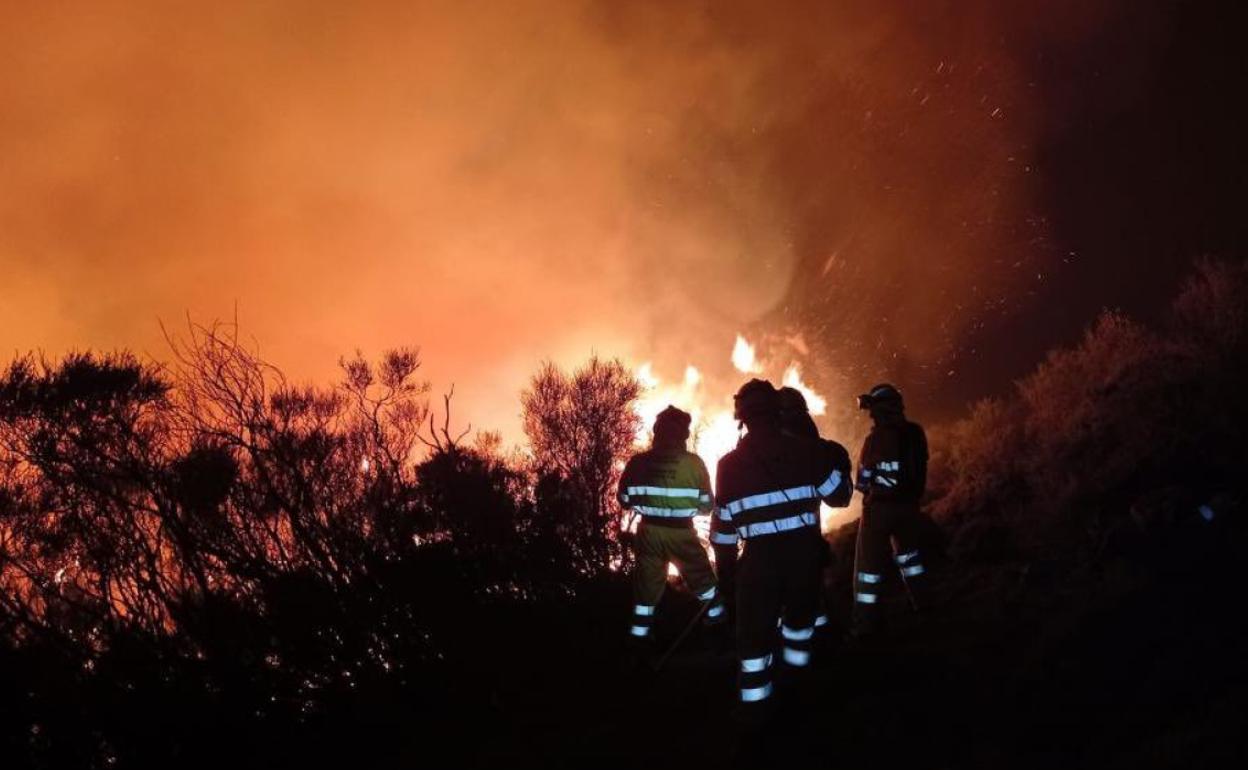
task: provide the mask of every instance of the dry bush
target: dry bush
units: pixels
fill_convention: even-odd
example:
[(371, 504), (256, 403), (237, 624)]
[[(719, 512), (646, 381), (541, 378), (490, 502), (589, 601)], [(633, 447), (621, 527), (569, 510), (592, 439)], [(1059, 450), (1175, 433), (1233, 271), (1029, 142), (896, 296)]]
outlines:
[(1023, 443), (1022, 423), (1016, 402), (997, 399), (985, 399), (973, 405), (970, 416), (940, 433), (934, 444), (936, 453), (931, 464), (941, 474), (933, 480), (933, 486), (941, 492), (933, 507), (933, 514), (939, 519), (947, 519), (960, 514), (992, 512), (995, 508), (1027, 492), (1021, 481), (1021, 466)]
[(620, 519), (614, 491), (625, 455), (632, 447), (641, 424), (632, 406), (640, 393), (640, 385), (630, 370), (617, 360), (605, 361), (594, 357), (582, 367), (569, 374), (550, 363), (545, 364), (522, 395), (524, 430), (529, 440), (535, 472), (539, 479), (537, 490), (539, 507), (562, 526), (559, 534), (575, 546), (574, 556), (579, 569), (590, 573), (607, 571), (624, 557), (618, 543)]
[[(621, 455), (633, 442), (637, 385), (622, 364), (596, 360), (569, 376), (544, 368), (526, 399), (541, 483), (530, 459), (504, 455), (497, 435), (480, 434), (471, 446), (450, 431), (450, 395), (439, 422), (429, 405), (415, 350), (395, 349), (373, 363), (358, 355), (342, 361), (343, 379), (333, 387), (297, 386), (240, 340), (235, 325), (189, 326), (169, 339), (174, 355), (168, 367), (144, 363), (129, 355), (76, 354), (57, 362), (21, 357), (0, 373), (0, 650), (14, 650), (21, 662), (0, 661), (5, 680), (21, 672), (27, 718), (0, 726), (0, 743), (15, 735), (44, 766), (98, 766), (138, 756), (184, 756), (192, 744), (208, 752), (219, 748), (201, 728), (210, 722), (245, 744), (304, 746), (317, 719), (365, 696), (381, 708), (445, 710), (446, 701), (464, 688), (492, 686), (481, 661), (496, 658), (498, 608), (510, 602), (518, 616), (537, 598), (560, 597), (591, 587), (612, 560), (610, 492)], [(197, 716), (171, 727), (164, 716), (171, 707)], [(77, 710), (111, 716), (86, 725)], [(299, 739), (270, 740), (279, 728)]]
[(1244, 349), (1248, 331), (1248, 271), (1243, 264), (1202, 260), (1174, 303), (1171, 324), (1155, 331), (1118, 312), (1104, 312), (1075, 347), (1053, 351), (1034, 372), (1020, 381), (1013, 397), (976, 404), (969, 416), (943, 432), (940, 461), (944, 466), (932, 510), (940, 517), (964, 521), (1010, 511), (1020, 532), (1063, 520), (1090, 531), (1123, 516), (1141, 498), (1183, 484), (1186, 498), (1210, 497), (1240, 484), (1245, 451), (1239, 433), (1248, 409)]

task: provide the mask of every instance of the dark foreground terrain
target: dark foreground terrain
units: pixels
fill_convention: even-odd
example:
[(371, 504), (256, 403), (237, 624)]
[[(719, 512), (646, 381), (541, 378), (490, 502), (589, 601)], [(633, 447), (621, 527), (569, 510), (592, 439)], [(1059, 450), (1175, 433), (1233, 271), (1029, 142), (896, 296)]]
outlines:
[[(1240, 767), (1248, 754), (1248, 657), (1244, 653), (1245, 537), (1230, 513), (1207, 522), (1196, 514), (1148, 536), (1112, 532), (1094, 548), (1047, 561), (945, 561), (934, 570), (934, 608), (917, 618), (894, 591), (887, 628), (875, 646), (845, 648), (838, 628), (825, 628), (809, 693), (781, 689), (781, 710), (772, 723), (750, 734), (733, 722), (735, 659), (716, 650), (700, 631), (689, 637), (660, 673), (628, 665), (624, 631), (629, 601), (627, 584), (619, 578), (564, 604), (505, 605), (462, 619), (463, 632), (447, 653), (445, 674), (395, 687), (365, 682), (330, 698), (297, 729), (230, 730), (242, 716), (227, 701), (147, 684), (116, 714), (79, 711), (76, 718), (108, 735), (133, 735), (140, 745), (121, 744), (128, 757), (176, 757), (187, 767), (555, 767), (796, 766), (1173, 768)], [(657, 631), (661, 648), (674, 639), (697, 608), (690, 596), (674, 588), (665, 595)], [(830, 589), (835, 622), (847, 617), (850, 527), (834, 543), (842, 557)], [(65, 691), (56, 701), (62, 726), (73, 721), (79, 695)], [(4, 687), (11, 702), (31, 683), (11, 680)]]
[[(825, 628), (810, 688), (804, 695), (781, 678), (781, 709), (772, 722), (751, 734), (733, 722), (735, 660), (698, 632), (690, 636), (660, 673), (628, 665), (624, 633), (629, 604), (628, 585), (619, 577), (587, 588), (565, 604), (505, 602), (457, 616), (455, 596), (426, 611), (446, 613), (444, 623), (458, 618), (460, 631), (446, 648), (443, 668), (398, 685), (381, 680), (348, 684), (295, 724), (241, 711), (233, 693), (185, 692), (177, 681), (153, 680), (105, 699), (98, 692), (58, 690), (45, 672), (37, 683), (11, 667), (4, 688), (12, 719), (33, 719), (40, 727), (14, 747), (53, 761), (0, 763), (4, 767), (114, 766), (97, 760), (79, 765), (56, 738), (89, 730), (125, 759), (115, 766), (250, 767), (706, 767), (1165, 768), (1241, 767), (1248, 756), (1248, 657), (1244, 653), (1245, 536), (1234, 509), (1208, 522), (1194, 513), (1152, 533), (1130, 527), (1102, 534), (1050, 559), (945, 559), (933, 569), (933, 608), (918, 619), (894, 589), (886, 631), (872, 647), (845, 648), (838, 628)], [(663, 599), (657, 631), (660, 648), (675, 638), (696, 609), (694, 600), (674, 586)], [(853, 525), (834, 535), (839, 560), (830, 587), (834, 622), (846, 618)], [(103, 701), (118, 705), (103, 713), (90, 705)]]
[[(469, 766), (647, 767), (747, 765), (845, 767), (1238, 767), (1248, 755), (1248, 658), (1244, 654), (1241, 612), (1245, 577), (1241, 536), (1224, 521), (1207, 522), (1193, 515), (1157, 541), (1141, 539), (1102, 545), (1094, 561), (1060, 560), (1044, 563), (944, 564), (934, 590), (940, 605), (919, 621), (897, 597), (890, 608), (891, 623), (877, 647), (846, 649), (836, 639), (840, 631), (827, 628), (812, 694), (804, 699), (791, 688), (775, 721), (752, 735), (732, 722), (734, 661), (695, 637), (657, 674), (626, 668), (620, 617), (625, 617), (627, 597), (621, 593), (562, 617), (531, 617), (525, 633), (497, 638), (495, 653), (483, 668), (496, 669), (501, 683), (484, 713), (465, 712), (462, 746), (444, 745), (444, 763)], [(664, 641), (673, 638), (696, 607), (685, 595), (668, 592), (659, 633)], [(420, 756), (419, 744), (408, 757), (378, 758), (378, 766), (405, 767)], [(843, 597), (848, 565), (843, 565), (835, 585)]]

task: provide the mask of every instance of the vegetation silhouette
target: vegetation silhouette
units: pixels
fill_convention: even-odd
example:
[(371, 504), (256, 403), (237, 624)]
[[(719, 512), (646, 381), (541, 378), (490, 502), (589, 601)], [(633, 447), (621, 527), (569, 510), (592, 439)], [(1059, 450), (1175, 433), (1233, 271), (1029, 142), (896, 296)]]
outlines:
[(222, 730), (233, 747), (252, 744), (257, 761), (293, 755), (324, 758), (315, 730), (346, 710), (403, 703), (402, 712), (451, 713), (457, 699), (480, 703), (481, 658), (490, 655), (489, 604), (571, 596), (577, 585), (605, 572), (611, 548), (603, 490), (611, 481), (636, 384), (621, 363), (595, 361), (566, 381), (568, 404), (541, 400), (564, 384), (554, 367), (542, 369), (525, 419), (545, 436), (570, 427), (579, 410), (620, 421), (614, 434), (584, 423), (574, 447), (556, 438), (536, 442), (536, 463), (502, 456), (496, 436), (467, 445), (450, 433), (450, 394), (438, 427), (414, 350), (390, 350), (376, 364), (357, 356), (342, 361), (343, 380), (332, 389), (294, 385), (240, 342), (235, 325), (189, 326), (183, 336), (169, 337), (174, 354), (168, 367), (146, 363), (129, 354), (74, 353), (57, 362), (25, 355), (10, 363), (0, 380), (0, 627), (6, 642), (5, 674), (19, 678), (3, 724), (11, 751), (38, 766), (85, 766), (161, 758), (178, 761), (220, 759)]

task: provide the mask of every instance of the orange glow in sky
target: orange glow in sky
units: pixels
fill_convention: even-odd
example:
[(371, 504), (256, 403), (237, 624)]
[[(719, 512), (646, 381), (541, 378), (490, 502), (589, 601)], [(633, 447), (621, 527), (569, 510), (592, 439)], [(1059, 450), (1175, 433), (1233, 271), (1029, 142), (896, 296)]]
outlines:
[[(1023, 84), (994, 26), (927, 17), (913, 9), (794, 2), (792, 8), (522, 0), (508, 5), (391, 1), (349, 5), (321, 0), (171, 4), (151, 0), (98, 0), (88, 3), (5, 3), (0, 9), (0, 168), (0, 353), (129, 347), (159, 359), (168, 353), (159, 326), (236, 317), (263, 356), (298, 379), (330, 380), (340, 356), (418, 345), (435, 394), (455, 386), (454, 421), (518, 437), (518, 394), (543, 359), (574, 366), (594, 354), (652, 363), (682, 389), (722, 398), (730, 376), (758, 373), (756, 355), (739, 331), (788, 337), (805, 330), (809, 349), (788, 378), (810, 395), (829, 386), (837, 345), (860, 340), (859, 366), (923, 365), (946, 352), (963, 321), (953, 315), (1010, 272), (983, 258), (1027, 195), (1016, 182), (1033, 116)], [(904, 285), (921, 285), (926, 298), (884, 328), (878, 306)], [(802, 316), (789, 300), (797, 290), (840, 299), (835, 315)], [(732, 431), (710, 411), (704, 441), (721, 447)], [(973, 277), (954, 263), (980, 265)]]

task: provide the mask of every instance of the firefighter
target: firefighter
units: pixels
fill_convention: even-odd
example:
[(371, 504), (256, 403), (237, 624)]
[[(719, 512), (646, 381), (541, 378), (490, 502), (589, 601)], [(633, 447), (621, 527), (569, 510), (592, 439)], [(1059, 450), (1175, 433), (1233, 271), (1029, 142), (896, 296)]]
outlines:
[[(848, 451), (838, 442), (821, 438), (817, 427), (809, 412), (808, 404), (801, 392), (795, 388), (786, 386), (779, 389), (781, 430), (786, 434), (818, 440), (830, 457), (834, 465), (841, 473), (842, 478), (848, 481), (853, 475)], [(847, 507), (852, 499), (853, 485), (845, 482), (837, 490), (828, 504), (833, 507)], [(825, 594), (821, 589), (819, 596), (820, 602), (815, 624), (817, 628), (825, 626), (830, 622), (826, 612)], [(822, 569), (825, 576), (833, 566), (833, 558), (830, 545), (826, 541)]]
[(715, 574), (695, 531), (693, 517), (697, 514), (711, 512), (713, 506), (708, 472), (701, 458), (685, 449), (692, 416), (669, 405), (658, 414), (653, 426), (653, 443), (651, 448), (632, 457), (623, 469), (618, 495), (621, 506), (641, 516), (634, 542), (636, 562), (633, 578), (634, 605), (629, 637), (641, 647), (649, 643), (656, 609), (666, 585), (669, 562), (674, 563), (684, 582), (707, 606), (704, 618), (709, 625), (724, 620), (724, 605), (717, 589)]
[[(821, 499), (832, 501), (842, 486), (848, 483), (818, 441), (781, 432), (779, 394), (770, 382), (754, 379), (744, 385), (735, 396), (735, 416), (748, 431), (737, 447), (720, 460), (717, 471), (717, 516), (744, 541), (737, 576), (737, 634), (741, 712), (747, 720), (764, 713), (773, 693), (773, 672), (780, 663), (799, 671), (809, 666), (825, 544), (820, 534), (818, 508)], [(781, 653), (776, 655), (778, 622)]]
[(860, 409), (869, 411), (873, 425), (860, 454), (856, 487), (865, 496), (856, 547), (853, 618), (850, 634), (851, 641), (869, 636), (878, 630), (880, 622), (880, 602), (882, 590), (890, 573), (890, 559), (900, 574), (914, 607), (918, 608), (923, 576), (926, 570), (918, 544), (920, 525), (920, 501), (925, 491), (928, 457), (927, 440), (921, 426), (906, 419), (902, 394), (892, 385), (880, 384), (858, 398)]

